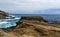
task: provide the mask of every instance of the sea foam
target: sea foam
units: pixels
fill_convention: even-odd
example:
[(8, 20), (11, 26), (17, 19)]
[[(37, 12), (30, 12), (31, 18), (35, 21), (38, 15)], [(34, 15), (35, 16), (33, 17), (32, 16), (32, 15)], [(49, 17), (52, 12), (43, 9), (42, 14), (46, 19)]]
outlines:
[(6, 28), (14, 26), (16, 26), (16, 23), (20, 18), (17, 17), (13, 19), (1, 19), (0, 22), (0, 28)]

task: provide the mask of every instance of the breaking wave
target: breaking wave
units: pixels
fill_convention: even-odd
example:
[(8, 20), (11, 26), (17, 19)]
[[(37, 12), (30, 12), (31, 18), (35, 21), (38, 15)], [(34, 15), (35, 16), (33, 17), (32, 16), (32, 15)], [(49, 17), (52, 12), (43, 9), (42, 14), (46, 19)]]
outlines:
[(17, 17), (13, 19), (1, 19), (0, 22), (0, 28), (6, 28), (14, 26), (16, 26), (16, 23), (20, 18)]

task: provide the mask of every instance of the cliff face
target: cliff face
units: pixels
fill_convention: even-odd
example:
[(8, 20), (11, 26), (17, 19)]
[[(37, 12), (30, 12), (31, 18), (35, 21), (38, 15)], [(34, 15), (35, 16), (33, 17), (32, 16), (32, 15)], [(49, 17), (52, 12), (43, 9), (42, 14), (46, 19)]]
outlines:
[[(5, 29), (1, 29), (0, 32), (0, 37), (5, 37), (5, 36), (8, 37), (60, 37), (60, 27), (55, 26), (51, 26), (46, 22), (48, 21), (44, 20), (41, 16), (24, 16), (17, 22), (17, 26)], [(1, 36), (1, 35), (2, 35), (3, 36)]]
[(1, 10), (0, 11), (0, 19), (9, 19), (6, 17), (13, 18), (12, 16), (9, 16), (9, 14)]

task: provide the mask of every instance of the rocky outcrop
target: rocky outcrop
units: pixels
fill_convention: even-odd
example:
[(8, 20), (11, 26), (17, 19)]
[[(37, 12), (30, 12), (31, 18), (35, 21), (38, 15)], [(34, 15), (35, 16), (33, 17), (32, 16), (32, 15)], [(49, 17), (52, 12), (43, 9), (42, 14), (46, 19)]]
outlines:
[(19, 24), (20, 24), (21, 21), (26, 21), (34, 23), (35, 21), (36, 23), (43, 22), (49, 22), (47, 21), (40, 16), (22, 16), (20, 20), (18, 20), (20, 21), (16, 23)]
[[(60, 37), (60, 27), (49, 25), (46, 21), (46, 20), (43, 19), (41, 16), (29, 16), (29, 17), (28, 16), (24, 16), (18, 21), (17, 25), (15, 27), (7, 28), (7, 29), (2, 29), (0, 30), (0, 35), (2, 35), (2, 37), (5, 37), (5, 36), (8, 37), (9, 36), (9, 37)], [(1, 34), (1, 32), (3, 33)], [(3, 30), (1, 31), (1, 30)], [(3, 35), (5, 35), (3, 36)], [(1, 37), (1, 36), (0, 37)]]
[(1, 10), (0, 11), (0, 19), (4, 19), (15, 18), (11, 16), (9, 16), (11, 15)]
[(39, 21), (48, 22), (45, 20), (40, 16), (22, 16), (20, 20), (33, 20), (36, 21), (34, 20)]

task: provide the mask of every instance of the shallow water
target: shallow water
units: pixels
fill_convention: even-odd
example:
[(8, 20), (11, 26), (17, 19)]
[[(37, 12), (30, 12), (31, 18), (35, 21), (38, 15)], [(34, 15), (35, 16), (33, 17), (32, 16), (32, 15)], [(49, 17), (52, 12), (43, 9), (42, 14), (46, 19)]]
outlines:
[(0, 28), (7, 28), (12, 26), (16, 26), (16, 21), (17, 23), (20, 18), (16, 17), (14, 18), (16, 19), (1, 19), (0, 22)]

